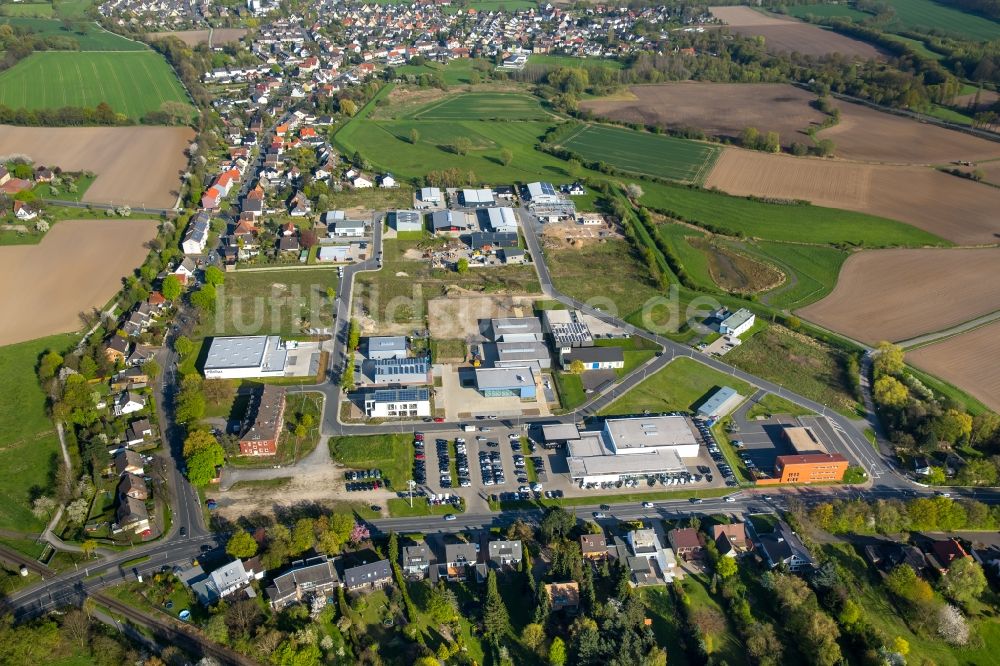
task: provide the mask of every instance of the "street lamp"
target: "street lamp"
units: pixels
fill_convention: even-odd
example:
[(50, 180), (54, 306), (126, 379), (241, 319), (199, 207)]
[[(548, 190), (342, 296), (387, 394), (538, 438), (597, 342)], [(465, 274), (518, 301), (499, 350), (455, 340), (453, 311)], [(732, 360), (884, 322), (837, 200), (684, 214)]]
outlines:
[(410, 508), (413, 509), (413, 490), (416, 484), (414, 480), (410, 479), (412, 480), (408, 480), (407, 485), (409, 490), (409, 494)]

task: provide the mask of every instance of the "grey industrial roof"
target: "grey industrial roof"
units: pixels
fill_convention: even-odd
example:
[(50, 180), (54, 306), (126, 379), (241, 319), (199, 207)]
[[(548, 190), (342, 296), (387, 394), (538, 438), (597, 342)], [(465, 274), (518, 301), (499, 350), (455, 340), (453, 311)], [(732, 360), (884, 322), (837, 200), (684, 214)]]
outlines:
[(500, 342), (496, 343), (498, 360), (502, 362), (519, 361), (528, 361), (546, 359), (549, 357), (549, 349), (544, 343), (537, 341), (527, 341), (523, 342)]
[(720, 409), (729, 401), (738, 395), (735, 389), (725, 386), (716, 391), (707, 401), (698, 408), (698, 412), (702, 414), (709, 415), (716, 413)]
[(422, 215), (418, 211), (408, 210), (397, 210), (395, 213), (395, 222), (397, 230), (400, 225), (407, 226), (418, 226), (422, 227)]
[(530, 197), (533, 198), (542, 195), (556, 196), (556, 191), (552, 184), (547, 182), (534, 182), (528, 184), (527, 188)]
[(488, 224), (491, 229), (496, 232), (507, 232), (516, 230), (517, 226), (517, 219), (512, 208), (508, 207), (492, 207), (478, 211), (478, 217), (481, 224), (484, 222)]
[(494, 201), (493, 192), (489, 189), (463, 189), (462, 194), (464, 202), (468, 205), (491, 203)]
[(571, 478), (580, 478), (586, 476), (616, 475), (638, 475), (677, 472), (687, 470), (685, 466), (677, 452), (671, 449), (661, 449), (653, 452), (624, 455), (604, 455), (580, 457), (567, 457)]
[(335, 228), (340, 229), (363, 229), (366, 223), (362, 220), (354, 220), (344, 219), (342, 220), (337, 220), (335, 223)]
[(576, 425), (572, 423), (551, 424), (542, 426), (543, 437), (547, 442), (554, 441), (560, 441), (575, 440), (580, 438), (580, 434)]
[(465, 213), (459, 211), (442, 210), (431, 213), (431, 220), (433, 229), (448, 229), (452, 227), (459, 228), (464, 228), (467, 224)]
[(532, 370), (528, 367), (515, 367), (513, 368), (477, 368), (475, 373), (477, 387), (481, 390), (519, 388), (536, 385)]
[(373, 352), (398, 351), (406, 352), (406, 340), (405, 336), (384, 336), (382, 337), (368, 337), (367, 342), (369, 353)]
[(504, 248), (518, 246), (518, 234), (515, 232), (475, 232), (470, 235), (470, 244), (474, 249), (478, 249), (488, 245)]
[(376, 359), (371, 362), (374, 364), (374, 373), (376, 377), (384, 376), (405, 375), (426, 375), (429, 369), (429, 362), (427, 358), (389, 358), (385, 359)]
[(605, 430), (611, 437), (617, 450), (632, 448), (641, 448), (698, 444), (694, 431), (686, 416), (656, 416), (649, 417), (610, 419), (605, 422)]
[(754, 316), (754, 313), (745, 308), (741, 308), (734, 313), (725, 318), (721, 323), (730, 328), (737, 328), (744, 324)]
[(234, 337), (213, 337), (204, 368), (207, 369), (266, 367), (276, 369), (283, 368), (285, 364), (286, 350), (278, 348), (280, 344), (280, 337), (274, 336), (238, 336)]
[(496, 318), (491, 320), (491, 326), (495, 340), (505, 334), (538, 334), (542, 333), (542, 328), (540, 320), (536, 317), (521, 317), (517, 318)]
[(624, 361), (623, 351), (621, 347), (613, 346), (609, 347), (574, 347), (567, 353), (566, 358), (568, 362), (579, 360), (584, 363), (605, 362), (615, 362)]
[(441, 198), (441, 192), (439, 188), (435, 187), (422, 187), (420, 193), (420, 197), (422, 201), (429, 202), (440, 202)]

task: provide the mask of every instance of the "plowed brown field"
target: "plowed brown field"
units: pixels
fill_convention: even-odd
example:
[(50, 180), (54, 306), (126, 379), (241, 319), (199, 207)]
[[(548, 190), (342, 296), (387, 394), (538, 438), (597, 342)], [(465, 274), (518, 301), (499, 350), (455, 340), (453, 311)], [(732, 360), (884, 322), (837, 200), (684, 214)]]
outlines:
[(881, 57), (879, 51), (871, 45), (810, 24), (794, 20), (769, 16), (744, 6), (710, 7), (712, 14), (727, 24), (733, 31), (743, 35), (764, 36), (766, 48), (772, 52), (797, 52), (809, 55), (819, 56), (836, 53), (868, 59)]
[(157, 208), (171, 208), (175, 204), (182, 174), (187, 162), (184, 151), (195, 136), (192, 129), (180, 127), (108, 127), (52, 128), (0, 126), (0, 157), (15, 154), (27, 155), (38, 165), (60, 168), (67, 171), (91, 171), (99, 176), (84, 195), (84, 202), (124, 204)]
[(700, 129), (709, 135), (735, 138), (747, 127), (755, 127), (763, 134), (769, 131), (778, 132), (784, 146), (796, 141), (810, 142), (804, 131), (808, 126), (820, 124), (826, 115), (809, 105), (816, 97), (813, 93), (786, 84), (743, 84), (696, 82), (681, 82), (633, 86), (629, 88), (633, 99), (614, 98), (583, 101), (581, 106), (599, 116), (622, 122), (656, 125), (672, 128), (690, 127)]
[(994, 244), (1000, 231), (1000, 190), (925, 167), (890, 166), (811, 158), (803, 158), (727, 148), (718, 159), (706, 182), (706, 187), (715, 187), (734, 195), (808, 200), (818, 205), (854, 210), (905, 222), (959, 244)]
[(978, 399), (992, 410), (1000, 412), (1000, 321), (907, 353), (907, 360), (917, 367), (944, 379), (961, 388)]
[(817, 136), (834, 141), (836, 155), (841, 158), (906, 164), (938, 164), (961, 160), (975, 161), (992, 158), (1000, 158), (1000, 143), (904, 117), (878, 111), (865, 106), (836, 100), (836, 105), (842, 110), (839, 124), (819, 132)]
[(143, 245), (155, 236), (156, 222), (151, 220), (117, 219), (113, 220), (81, 220), (65, 221), (55, 224), (39, 245), (0, 246), (0, 282), (7, 286), (0, 292), (0, 346), (60, 333), (78, 330), (82, 326), (77, 314), (105, 305), (121, 286), (121, 280), (143, 261), (149, 251)]
[(943, 330), (1000, 308), (1000, 292), (991, 276), (1000, 275), (1000, 248), (979, 249), (895, 249), (868, 251), (852, 255), (845, 263), (834, 291), (824, 299), (798, 311), (801, 316), (825, 327), (866, 343), (875, 343), (882, 340), (900, 341), (931, 332)]

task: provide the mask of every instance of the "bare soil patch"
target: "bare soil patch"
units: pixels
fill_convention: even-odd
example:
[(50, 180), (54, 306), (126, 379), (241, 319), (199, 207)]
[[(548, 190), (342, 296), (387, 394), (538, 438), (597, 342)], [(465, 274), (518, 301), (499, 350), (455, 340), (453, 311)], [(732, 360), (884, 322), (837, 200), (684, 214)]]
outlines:
[(743, 35), (764, 36), (766, 48), (772, 52), (797, 52), (809, 55), (821, 56), (832, 53), (836, 53), (868, 59), (881, 57), (881, 53), (872, 45), (813, 25), (790, 19), (769, 16), (745, 6), (710, 7), (712, 14), (727, 24), (733, 31)]
[(175, 204), (182, 174), (187, 162), (184, 151), (194, 138), (194, 131), (185, 127), (109, 127), (53, 128), (0, 126), (0, 156), (15, 154), (27, 155), (38, 165), (61, 168), (67, 171), (91, 171), (99, 176), (84, 195), (83, 202), (124, 204), (157, 208), (171, 208)]
[(581, 248), (593, 243), (615, 238), (621, 238), (621, 233), (613, 225), (606, 223), (599, 225), (583, 225), (575, 223), (566, 223), (562, 222), (547, 224), (543, 227), (542, 235), (543, 247), (550, 248)]
[(954, 107), (970, 111), (980, 111), (986, 109), (1000, 101), (1000, 93), (989, 90), (981, 90), (978, 95), (978, 104), (976, 104), (977, 93), (972, 93), (955, 97), (952, 103)]
[(905, 222), (958, 244), (992, 244), (997, 242), (1000, 224), (996, 211), (1000, 210), (1000, 189), (943, 173), (927, 167), (875, 165), (844, 161), (803, 158), (727, 148), (717, 161), (706, 182), (706, 187), (715, 187), (734, 195), (807, 200), (814, 204), (863, 212)]
[(750, 294), (772, 289), (784, 282), (784, 274), (775, 268), (723, 247), (703, 238), (688, 237), (687, 242), (693, 247), (701, 251), (706, 255), (711, 276), (717, 285), (732, 293)]
[(983, 327), (907, 353), (907, 359), (915, 366), (944, 379), (966, 391), (994, 411), (1000, 411), (1000, 321)]
[(1000, 157), (1000, 143), (904, 117), (882, 112), (863, 105), (849, 103), (837, 100), (837, 105), (841, 111), (841, 118), (838, 124), (819, 132), (818, 137), (833, 140), (837, 156), (848, 159), (913, 164), (937, 164), (963, 160), (974, 161)]
[(804, 132), (807, 127), (820, 124), (826, 115), (809, 105), (816, 97), (813, 93), (785, 84), (742, 84), (699, 82), (681, 82), (634, 86), (628, 88), (632, 95), (584, 101), (581, 106), (597, 115), (617, 121), (674, 128), (695, 127), (709, 135), (736, 138), (745, 127), (755, 127), (763, 133), (776, 130), (786, 146), (795, 140), (808, 140)]
[[(210, 30), (168, 31), (151, 33), (147, 36), (153, 39), (159, 39), (169, 37), (176, 37), (189, 46), (194, 47), (201, 43), (209, 43)], [(216, 46), (231, 42), (237, 41), (247, 34), (247, 30), (242, 28), (216, 28), (211, 33), (212, 46)]]
[(797, 312), (804, 318), (863, 342), (874, 344), (882, 340), (900, 341), (931, 332), (943, 330), (1000, 308), (1000, 292), (991, 276), (1000, 275), (1000, 249), (893, 249), (862, 252), (847, 258), (834, 291), (824, 299)]
[(122, 278), (142, 262), (148, 253), (143, 244), (154, 237), (157, 223), (152, 220), (117, 219), (113, 220), (76, 220), (60, 222), (51, 228), (39, 245), (0, 246), (0, 282), (9, 286), (0, 293), (0, 346), (60, 333), (74, 331), (80, 328), (79, 313), (95, 307), (103, 307), (120, 287)]
[(476, 339), (482, 334), (480, 322), (494, 318), (531, 316), (535, 299), (531, 297), (466, 295), (470, 293), (454, 287), (452, 296), (432, 299), (428, 301), (428, 319), (431, 336), (436, 339)]

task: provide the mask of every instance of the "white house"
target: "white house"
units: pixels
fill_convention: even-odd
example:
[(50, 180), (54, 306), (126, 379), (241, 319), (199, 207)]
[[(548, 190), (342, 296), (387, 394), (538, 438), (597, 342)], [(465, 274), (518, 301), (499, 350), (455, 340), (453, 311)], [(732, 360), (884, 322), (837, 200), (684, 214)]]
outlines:
[(598, 347), (572, 347), (562, 358), (563, 366), (568, 369), (574, 361), (581, 361), (585, 370), (608, 369), (619, 369), (624, 367), (624, 361), (623, 348), (614, 346), (610, 347)]
[(742, 308), (724, 318), (720, 324), (719, 331), (722, 335), (738, 336), (750, 329), (755, 324), (755, 315), (747, 309)]
[(34, 219), (37, 217), (38, 213), (30, 204), (19, 200), (14, 200), (13, 208), (16, 218), (19, 220), (26, 221)]
[(391, 174), (386, 174), (381, 177), (380, 183), (380, 187), (385, 188), (393, 188), (397, 187), (397, 182)]
[(529, 200), (534, 204), (553, 204), (560, 203), (561, 199), (556, 190), (551, 183), (545, 182), (533, 182), (528, 184), (526, 188)]
[(142, 410), (145, 406), (145, 401), (140, 395), (127, 391), (119, 395), (114, 404), (114, 411), (116, 416), (121, 416), (133, 413)]
[(352, 184), (356, 189), (372, 188), (373, 184), (370, 180), (362, 176), (358, 176), (353, 179)]
[(206, 212), (201, 211), (192, 218), (187, 229), (183, 240), (181, 244), (182, 250), (185, 254), (192, 255), (198, 255), (203, 253), (207, 244), (210, 228), (210, 218)]
[(365, 223), (361, 220), (341, 220), (336, 222), (332, 226), (332, 231), (331, 235), (334, 237), (363, 237), (365, 233)]

